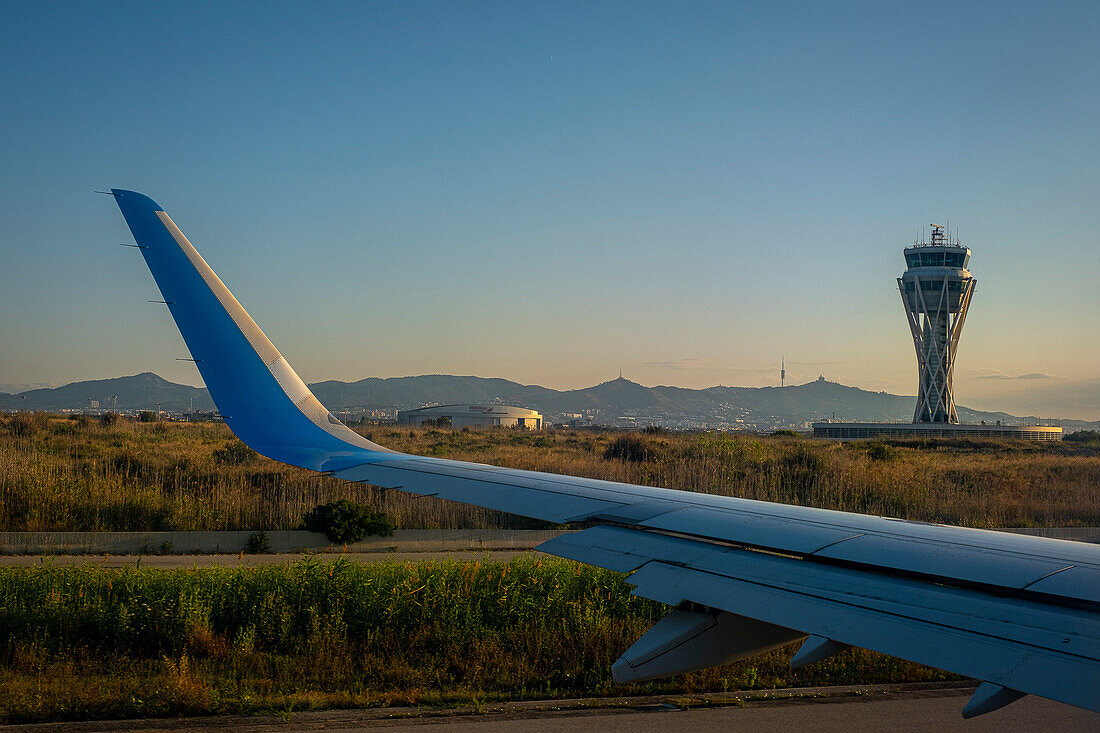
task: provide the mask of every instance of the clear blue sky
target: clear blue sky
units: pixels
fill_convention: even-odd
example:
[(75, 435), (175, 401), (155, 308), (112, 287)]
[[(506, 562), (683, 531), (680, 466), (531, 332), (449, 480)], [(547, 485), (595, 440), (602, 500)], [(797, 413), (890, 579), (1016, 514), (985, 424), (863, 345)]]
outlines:
[(0, 3), (0, 122), (0, 262), (0, 384), (56, 383), (153, 371), (176, 381), (200, 382), (174, 327), (136, 250), (112, 199), (91, 192), (113, 186), (141, 190), (161, 203), (307, 381), (432, 373), (472, 374), (578, 388), (623, 374), (641, 383), (689, 386), (777, 384), (780, 355), (785, 353), (790, 382), (825, 377), (870, 389), (914, 394), (916, 364), (894, 279), (903, 271), (902, 250), (928, 222), (948, 220), (970, 248), (978, 286), (955, 368), (960, 404), (1050, 416), (1100, 419), (1100, 206), (1100, 4), (1095, 2), (1009, 3), (649, 3), (282, 3)]

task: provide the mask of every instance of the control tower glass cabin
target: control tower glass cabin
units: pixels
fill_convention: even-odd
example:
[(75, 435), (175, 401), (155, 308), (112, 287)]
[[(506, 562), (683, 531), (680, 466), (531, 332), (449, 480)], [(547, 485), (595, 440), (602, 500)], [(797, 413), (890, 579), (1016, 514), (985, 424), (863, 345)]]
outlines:
[(897, 281), (912, 334), (918, 363), (919, 384), (917, 402), (914, 423), (959, 423), (952, 391), (952, 376), (959, 339), (976, 282), (967, 269), (971, 250), (945, 236), (944, 227), (932, 224), (931, 242), (919, 241), (903, 250), (908, 269)]

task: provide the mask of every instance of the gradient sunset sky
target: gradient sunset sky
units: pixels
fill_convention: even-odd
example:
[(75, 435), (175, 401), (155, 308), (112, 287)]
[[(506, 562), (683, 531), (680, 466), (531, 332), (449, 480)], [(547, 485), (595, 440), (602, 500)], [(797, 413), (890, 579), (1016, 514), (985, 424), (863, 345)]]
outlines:
[(895, 281), (904, 268), (901, 250), (932, 222), (951, 225), (970, 249), (977, 285), (954, 376), (959, 405), (1043, 416), (1100, 419), (1100, 3), (724, 2), (1, 3), (0, 263), (0, 385), (53, 384), (153, 371), (176, 382), (201, 383), (175, 327), (146, 268), (112, 199), (92, 192), (116, 186), (140, 191), (158, 200), (306, 381), (438, 373), (492, 376), (562, 388), (585, 387), (619, 375), (650, 385), (777, 385), (782, 354), (791, 384), (824, 377), (866, 389), (915, 394), (917, 364)]

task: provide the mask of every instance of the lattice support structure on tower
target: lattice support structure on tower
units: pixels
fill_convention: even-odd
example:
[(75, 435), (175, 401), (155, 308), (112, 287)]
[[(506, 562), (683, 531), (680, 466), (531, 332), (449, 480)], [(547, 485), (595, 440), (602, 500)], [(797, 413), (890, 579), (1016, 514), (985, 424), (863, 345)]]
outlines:
[(897, 281), (914, 341), (919, 375), (918, 397), (914, 417), (914, 423), (944, 423), (955, 424), (959, 423), (952, 388), (953, 371), (959, 340), (976, 282), (968, 270), (970, 250), (945, 236), (944, 227), (933, 224), (931, 242), (920, 241), (904, 250), (908, 270)]

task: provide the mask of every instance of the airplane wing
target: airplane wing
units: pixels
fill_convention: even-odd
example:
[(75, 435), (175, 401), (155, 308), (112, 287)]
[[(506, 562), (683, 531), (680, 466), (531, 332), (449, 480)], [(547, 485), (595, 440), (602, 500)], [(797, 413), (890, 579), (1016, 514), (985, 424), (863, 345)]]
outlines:
[(160, 206), (141, 193), (111, 189), (220, 413), (236, 435), (258, 452), (273, 459), (354, 481), (472, 504), (553, 522), (591, 522), (598, 526), (543, 542), (541, 551), (627, 573), (635, 594), (676, 607), (618, 659), (612, 673), (618, 683), (666, 676), (716, 665), (805, 639), (791, 664), (809, 664), (856, 645), (965, 675), (983, 681), (963, 711), (964, 718), (982, 714), (1031, 693), (1100, 713), (1100, 546), (513, 469), (397, 453), (357, 435), (324, 408)]

